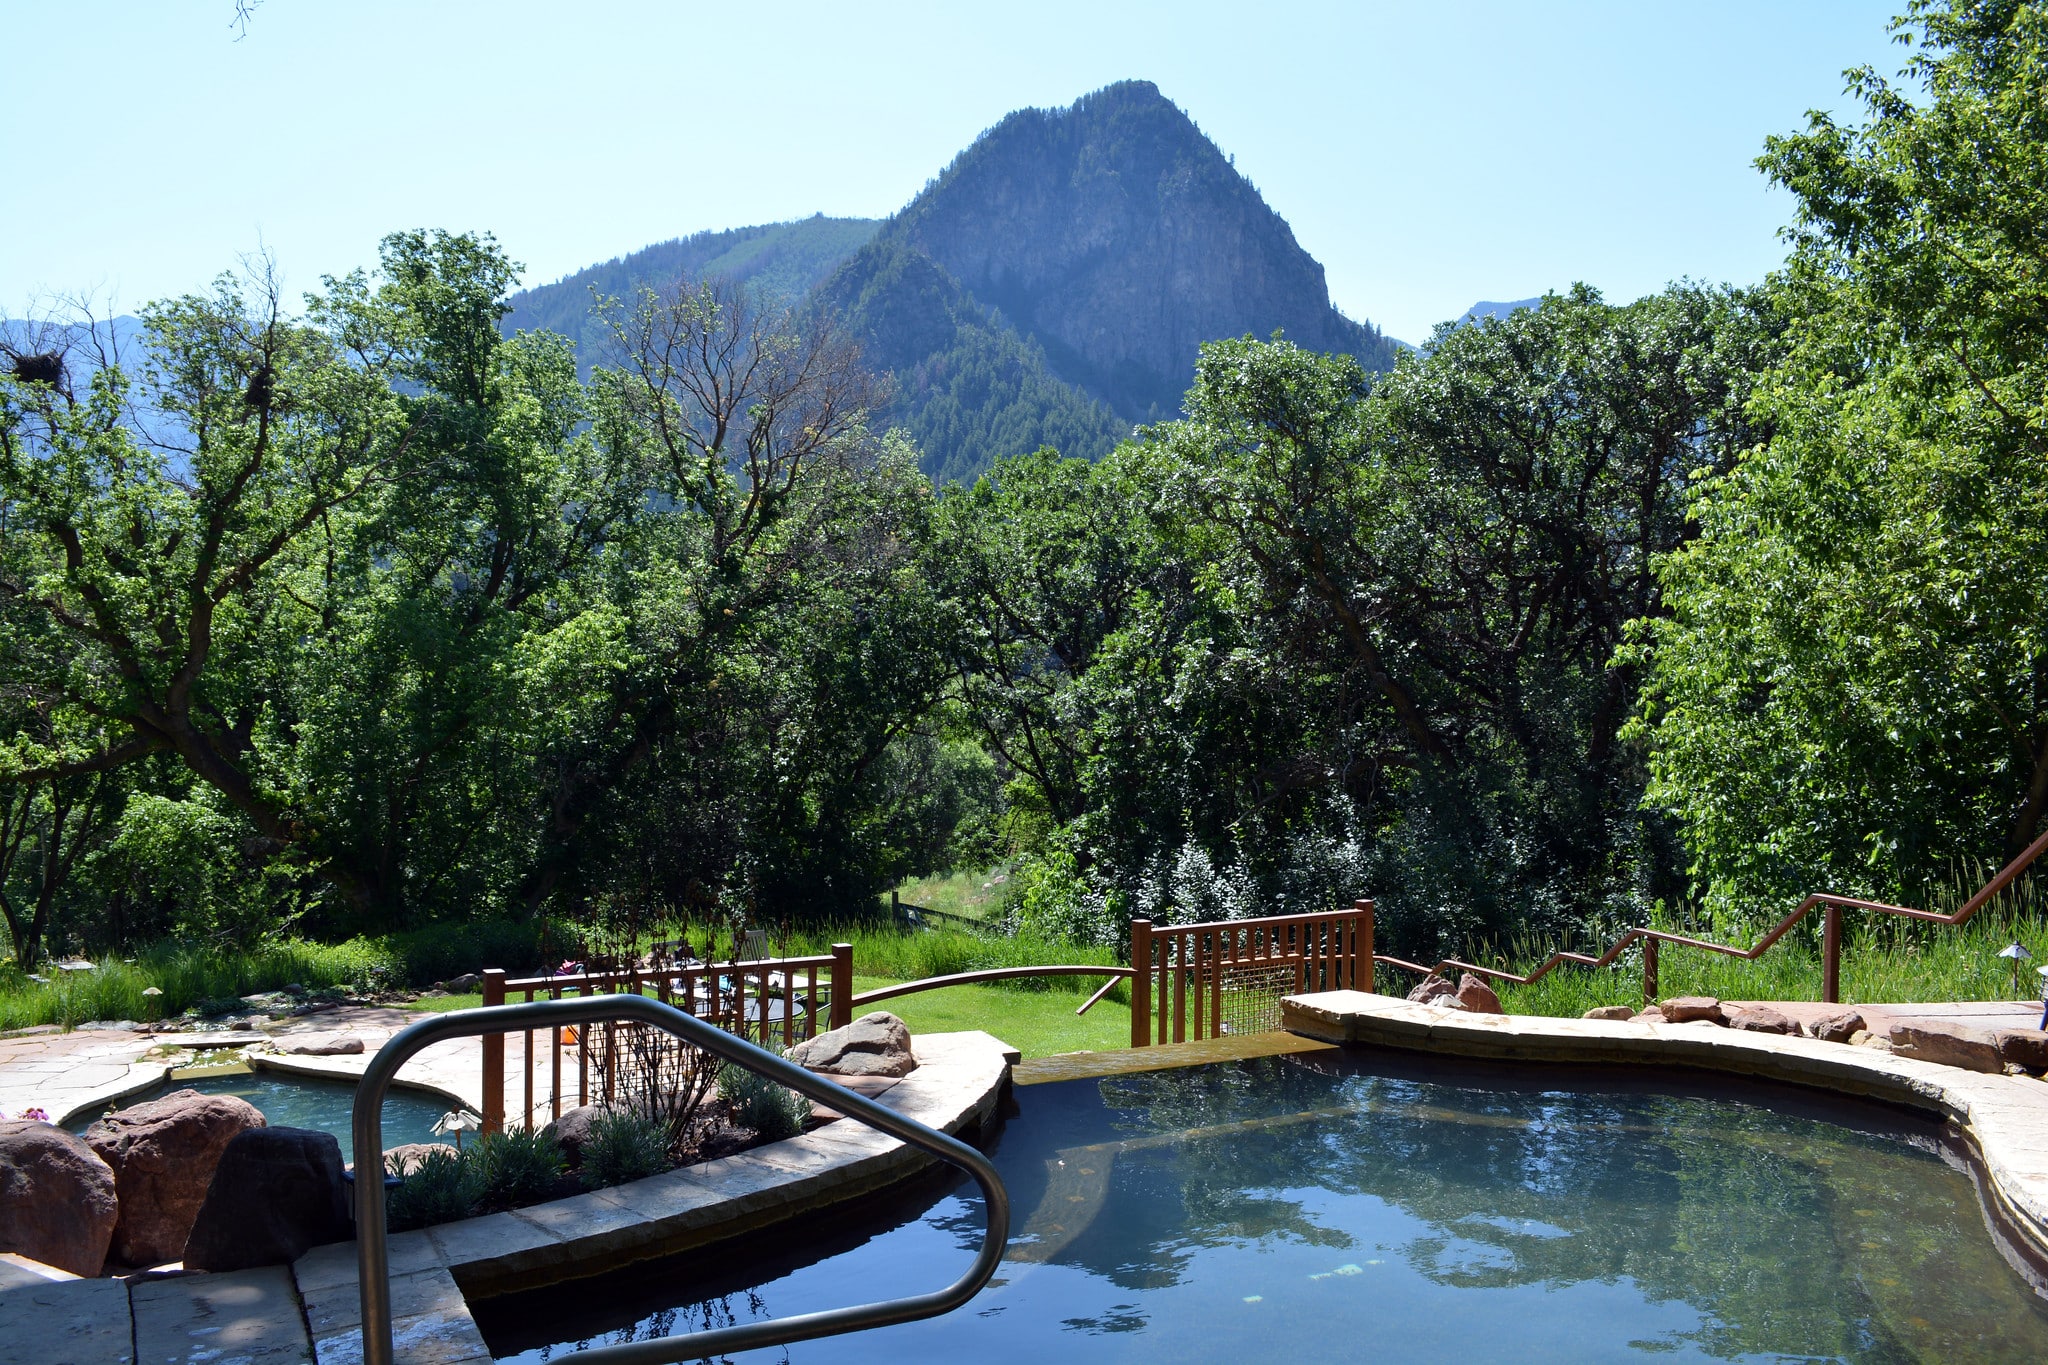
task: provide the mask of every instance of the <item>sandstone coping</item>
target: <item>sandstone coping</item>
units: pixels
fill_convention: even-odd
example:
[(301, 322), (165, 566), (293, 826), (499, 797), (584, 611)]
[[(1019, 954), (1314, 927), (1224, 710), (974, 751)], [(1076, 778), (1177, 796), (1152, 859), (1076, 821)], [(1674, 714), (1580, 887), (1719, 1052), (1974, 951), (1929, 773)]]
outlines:
[(128, 1065), (121, 1076), (79, 1094), (66, 1096), (62, 1098), (63, 1112), (52, 1112), (52, 1122), (65, 1127), (82, 1118), (96, 1118), (123, 1100), (148, 1091), (172, 1079), (174, 1066), (163, 1063), (139, 1061)]
[[(808, 1133), (729, 1157), (550, 1203), (394, 1235), (388, 1241), (397, 1358), (437, 1365), (483, 1365), (491, 1358), (466, 1301), (599, 1273), (627, 1264), (719, 1242), (868, 1194), (913, 1175), (935, 1160), (906, 1142), (843, 1118)], [(1018, 1051), (992, 1036), (976, 1031), (914, 1037), (919, 1068), (876, 1097), (877, 1102), (941, 1131), (956, 1133), (991, 1121)], [(319, 1365), (355, 1365), (362, 1357), (357, 1248), (352, 1241), (316, 1248), (292, 1266)]]
[[(353, 1083), (359, 1082), (374, 1049), (361, 1054), (322, 1056), (280, 1054), (251, 1049), (243, 1058), (250, 1070)], [(469, 1086), (463, 1086), (449, 1076), (412, 1074), (393, 1077), (392, 1088), (431, 1094), (456, 1107), (476, 1111), (481, 1105), (481, 1075)]]
[(2048, 1259), (2048, 1084), (2038, 1079), (1977, 1073), (1866, 1048), (1793, 1036), (1738, 1031), (1704, 1024), (1666, 1024), (1506, 1015), (1475, 1015), (1355, 990), (1291, 996), (1282, 1001), (1282, 1024), (1289, 1031), (1335, 1043), (1372, 1045), (1496, 1060), (1673, 1066), (1752, 1076), (1897, 1103), (1954, 1121), (1974, 1145), (1989, 1197), (2004, 1223), (2030, 1245), (2023, 1249), (2036, 1259)]

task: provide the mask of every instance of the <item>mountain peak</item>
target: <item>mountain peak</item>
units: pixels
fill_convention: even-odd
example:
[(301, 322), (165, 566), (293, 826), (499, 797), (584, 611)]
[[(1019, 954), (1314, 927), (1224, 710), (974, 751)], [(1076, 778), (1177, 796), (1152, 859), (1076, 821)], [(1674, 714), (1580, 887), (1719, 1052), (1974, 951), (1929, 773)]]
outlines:
[(1322, 267), (1300, 247), (1288, 225), (1184, 112), (1149, 81), (1131, 79), (1099, 89), (1061, 110), (1018, 110), (984, 133), (884, 229), (883, 233), (930, 257), (967, 291), (1041, 346), (1056, 374), (1132, 420), (1150, 420), (1176, 411), (1203, 340), (1278, 330), (1307, 347), (1356, 353), (1372, 368), (1390, 368), (1395, 350), (1376, 330), (1350, 321), (1331, 306)]

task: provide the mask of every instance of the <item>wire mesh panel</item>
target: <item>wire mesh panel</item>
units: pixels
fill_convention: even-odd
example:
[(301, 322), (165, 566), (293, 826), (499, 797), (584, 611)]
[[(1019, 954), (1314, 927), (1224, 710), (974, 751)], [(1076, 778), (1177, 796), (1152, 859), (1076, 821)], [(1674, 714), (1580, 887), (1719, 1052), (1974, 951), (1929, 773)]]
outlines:
[(1281, 999), (1295, 991), (1295, 969), (1291, 963), (1247, 963), (1225, 966), (1221, 974), (1220, 1008), (1218, 1019), (1221, 1034), (1233, 1036), (1274, 1031), (1281, 1029)]

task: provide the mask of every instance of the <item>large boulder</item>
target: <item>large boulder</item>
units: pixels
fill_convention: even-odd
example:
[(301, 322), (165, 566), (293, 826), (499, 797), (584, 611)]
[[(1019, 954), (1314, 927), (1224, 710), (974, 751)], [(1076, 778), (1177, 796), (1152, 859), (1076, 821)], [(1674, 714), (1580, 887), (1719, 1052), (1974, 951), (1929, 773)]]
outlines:
[(1780, 1011), (1767, 1006), (1754, 1005), (1738, 1007), (1724, 1007), (1724, 1022), (1732, 1029), (1781, 1035), (1796, 1035), (1799, 1031), (1798, 1023)]
[(1999, 1029), (1996, 1034), (2000, 1057), (2009, 1066), (2017, 1066), (2026, 1072), (2036, 1074), (2048, 1072), (2048, 1032), (2029, 1029)]
[(1810, 1037), (1824, 1041), (1846, 1043), (1852, 1041), (1856, 1033), (1866, 1028), (1866, 1022), (1859, 1012), (1852, 1009), (1844, 1009), (1809, 1021), (1801, 1025), (1801, 1032)]
[(607, 1105), (591, 1104), (568, 1109), (548, 1126), (562, 1150), (565, 1166), (572, 1170), (580, 1169), (583, 1151), (592, 1138), (596, 1121), (608, 1112)]
[(1457, 987), (1440, 975), (1432, 974), (1408, 993), (1406, 998), (1409, 1002), (1428, 1004), (1451, 1004), (1443, 997), (1456, 997)]
[(211, 1096), (187, 1089), (107, 1115), (86, 1129), (85, 1141), (113, 1172), (119, 1207), (111, 1253), (122, 1264), (141, 1267), (180, 1259), (223, 1152), (238, 1134), (265, 1126), (260, 1110), (233, 1096)]
[(842, 1028), (833, 1030), (790, 1048), (787, 1058), (810, 1070), (828, 1074), (902, 1077), (918, 1066), (911, 1049), (911, 1034), (901, 1019), (887, 1012), (875, 1011)]
[(1483, 979), (1472, 973), (1463, 973), (1455, 993), (1458, 1006), (1465, 1011), (1477, 1013), (1504, 1014), (1504, 1010), (1495, 991)]
[(1719, 1024), (1724, 1021), (1721, 1005), (1716, 998), (1702, 996), (1687, 996), (1668, 999), (1660, 1003), (1659, 1010), (1668, 1023), (1684, 1023), (1702, 1021)]
[(112, 1170), (80, 1137), (54, 1125), (36, 1121), (0, 1121), (0, 1252), (12, 1252), (82, 1277), (98, 1276), (105, 1262), (117, 1220), (116, 1182)]
[(329, 1133), (280, 1126), (246, 1130), (231, 1139), (221, 1157), (183, 1252), (187, 1269), (226, 1271), (292, 1263), (313, 1247), (351, 1238), (349, 1196), (338, 1141)]
[(1927, 1020), (1893, 1025), (1888, 1035), (1895, 1055), (1991, 1074), (2004, 1074), (2004, 1065), (1997, 1037), (1991, 1031), (1946, 1021)]

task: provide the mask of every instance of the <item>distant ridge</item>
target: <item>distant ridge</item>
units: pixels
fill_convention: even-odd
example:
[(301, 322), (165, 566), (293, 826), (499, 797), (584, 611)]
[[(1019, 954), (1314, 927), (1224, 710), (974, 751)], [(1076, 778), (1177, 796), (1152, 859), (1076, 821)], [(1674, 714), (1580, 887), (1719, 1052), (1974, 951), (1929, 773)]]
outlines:
[(699, 279), (716, 275), (746, 285), (760, 295), (791, 302), (800, 301), (873, 236), (880, 224), (874, 219), (832, 218), (820, 214), (807, 219), (696, 234), (650, 246), (516, 294), (509, 301), (513, 309), (503, 323), (507, 331), (552, 329), (576, 341), (584, 372), (601, 355), (605, 339), (589, 321), (593, 293), (625, 298), (642, 285), (660, 287), (680, 277)]
[(1480, 301), (1471, 306), (1459, 319), (1460, 325), (1479, 321), (1488, 317), (1505, 319), (1518, 310), (1538, 308), (1544, 300), (1539, 296), (1510, 302)]

